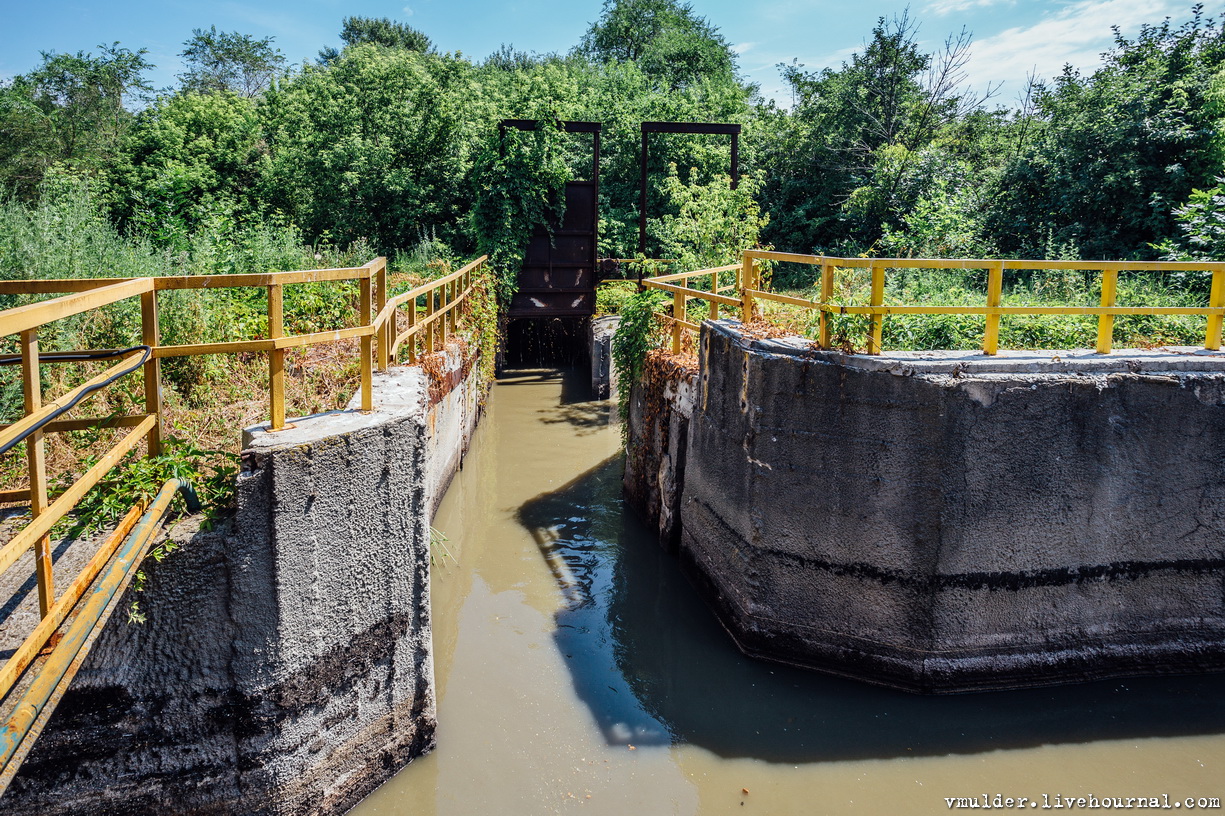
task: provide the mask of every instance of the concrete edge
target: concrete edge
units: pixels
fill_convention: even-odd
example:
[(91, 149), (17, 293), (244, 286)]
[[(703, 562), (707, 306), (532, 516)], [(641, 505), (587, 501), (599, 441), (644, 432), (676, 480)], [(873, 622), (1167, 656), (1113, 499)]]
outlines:
[(712, 331), (732, 339), (740, 347), (763, 354), (804, 358), (819, 363), (835, 364), (867, 371), (882, 371), (901, 376), (943, 375), (954, 376), (989, 376), (993, 374), (1080, 375), (1119, 373), (1130, 374), (1177, 374), (1183, 372), (1225, 371), (1225, 351), (1213, 351), (1198, 347), (1170, 346), (1153, 349), (1123, 349), (1108, 355), (1099, 355), (1092, 349), (1048, 350), (1001, 350), (996, 356), (988, 356), (976, 351), (895, 351), (872, 355), (815, 349), (811, 340), (795, 336), (776, 338), (754, 337), (738, 319), (722, 319), (717, 321), (705, 321)]

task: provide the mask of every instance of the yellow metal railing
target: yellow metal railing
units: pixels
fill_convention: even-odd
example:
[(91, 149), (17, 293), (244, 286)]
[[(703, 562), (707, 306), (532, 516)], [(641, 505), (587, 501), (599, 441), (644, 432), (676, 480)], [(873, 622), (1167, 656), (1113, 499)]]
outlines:
[[(257, 352), (268, 354), (270, 429), (276, 431), (286, 427), (284, 365), (286, 349), (360, 338), (361, 409), (372, 410), (372, 373), (375, 366), (384, 370), (405, 350), (414, 363), (420, 353), (435, 352), (457, 329), (458, 318), (487, 259), (483, 256), (457, 271), (389, 299), (385, 258), (377, 258), (360, 267), (241, 275), (213, 275), (123, 279), (80, 279), (0, 281), (0, 295), (62, 295), (55, 298), (0, 312), (0, 337), (18, 336), (25, 416), (10, 425), (0, 426), (0, 451), (25, 440), (29, 487), (0, 490), (0, 502), (29, 501), (31, 521), (0, 548), (0, 574), (33, 547), (42, 621), (0, 671), (0, 698), (4, 697), (89, 587), (144, 508), (135, 507), (57, 599), (50, 547), (50, 531), (122, 458), (143, 440), (151, 457), (162, 452), (162, 402), (160, 360), (170, 357)], [(81, 358), (62, 352), (39, 354), (39, 329), (51, 322), (139, 296), (143, 344), (128, 350), (100, 352), (94, 356), (121, 357), (121, 362), (54, 400), (43, 403), (41, 366)], [(161, 345), (156, 294), (170, 290), (231, 288), (258, 287), (267, 288), (267, 337), (246, 340), (182, 345)], [(296, 335), (284, 334), (284, 286), (327, 281), (354, 281), (359, 289), (358, 326)], [(45, 456), (45, 434), (105, 426), (132, 429), (51, 502), (49, 498)], [(143, 370), (144, 413), (108, 418), (62, 419), (58, 416), (119, 376)]]
[[(744, 307), (742, 298), (728, 296), (720, 293), (739, 290), (739, 283), (727, 285), (721, 283), (720, 275), (741, 270), (739, 263), (713, 268), (665, 275), (643, 279), (642, 283), (644, 287), (667, 292), (673, 294), (672, 313), (664, 317), (670, 326), (672, 352), (679, 355), (682, 345), (682, 333), (687, 330), (695, 333), (700, 326), (686, 319), (689, 299), (701, 299), (709, 304), (708, 318), (712, 320), (719, 319), (720, 305), (738, 309)], [(710, 280), (705, 290), (685, 285), (694, 279), (709, 276)]]
[(69, 602), (69, 597), (81, 597), (89, 587), (94, 587), (35, 676), (9, 710), (0, 732), (0, 796), (6, 790), (45, 724), (44, 711), (55, 706), (80, 666), (96, 628), (103, 622), (129, 582), (159, 530), (176, 492), (184, 492), (192, 509), (198, 509), (193, 487), (184, 480), (174, 479), (166, 482), (147, 509), (144, 502), (138, 503), (114, 530), (77, 577), (68, 593), (56, 603), (52, 614), (42, 619), (35, 630), (4, 667), (2, 681), (7, 692), (37, 656), (41, 647), (33, 645), (45, 641), (63, 625), (75, 602)]
[[(759, 250), (744, 251), (742, 264), (644, 279), (643, 286), (673, 293), (672, 314), (664, 318), (671, 324), (673, 353), (680, 353), (682, 331), (697, 331), (698, 325), (684, 319), (689, 299), (709, 302), (711, 319), (717, 318), (719, 305), (738, 307), (743, 322), (753, 321), (755, 300), (778, 302), (819, 312), (817, 345), (824, 350), (832, 347), (829, 314), (869, 316), (867, 354), (881, 354), (884, 317), (891, 315), (982, 315), (987, 318), (981, 347), (986, 356), (998, 353), (1001, 317), (1011, 315), (1085, 315), (1098, 317), (1096, 352), (1110, 354), (1115, 317), (1123, 315), (1193, 315), (1206, 317), (1205, 349), (1220, 350), (1225, 306), (1225, 262), (1188, 261), (1164, 262), (1094, 261), (1056, 261), (971, 259), (852, 258), (805, 255)], [(886, 271), (899, 268), (985, 270), (987, 274), (986, 305), (978, 306), (885, 305)], [(1031, 271), (1050, 270), (1079, 270), (1100, 272), (1101, 292), (1099, 306), (1003, 306), (1003, 275), (1005, 270)], [(1212, 277), (1207, 306), (1118, 306), (1116, 300), (1118, 274), (1126, 271), (1183, 272), (1210, 272)], [(819, 299), (815, 300), (774, 293), (764, 289), (760, 261), (798, 263), (821, 267)], [(868, 268), (871, 277), (868, 306), (838, 303), (834, 295), (834, 274), (838, 268)], [(685, 285), (690, 279), (711, 275), (711, 292)], [(735, 287), (718, 286), (719, 273), (738, 270)], [(717, 294), (731, 288), (739, 294), (737, 298)]]

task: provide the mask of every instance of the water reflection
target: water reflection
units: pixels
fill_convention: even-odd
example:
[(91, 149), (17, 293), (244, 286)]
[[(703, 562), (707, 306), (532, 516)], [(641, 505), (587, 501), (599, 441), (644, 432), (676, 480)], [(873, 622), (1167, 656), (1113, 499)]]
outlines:
[(539, 421), (546, 425), (569, 424), (577, 435), (584, 436), (605, 431), (617, 409), (614, 403), (591, 400), (590, 372), (582, 368), (558, 370), (548, 369), (523, 369), (503, 372), (499, 377), (498, 386), (535, 385), (561, 380), (561, 394), (557, 404), (549, 404), (537, 410)]
[(610, 744), (691, 743), (725, 757), (747, 757), (787, 763), (961, 753), (1110, 739), (1225, 733), (1225, 675), (1125, 679), (1034, 690), (937, 697), (917, 696), (747, 658), (741, 655), (669, 555), (621, 502), (621, 459), (614, 458), (520, 507), (519, 520), (532, 532), (567, 601), (556, 617), (555, 641), (570, 670), (577, 693), (591, 711)]

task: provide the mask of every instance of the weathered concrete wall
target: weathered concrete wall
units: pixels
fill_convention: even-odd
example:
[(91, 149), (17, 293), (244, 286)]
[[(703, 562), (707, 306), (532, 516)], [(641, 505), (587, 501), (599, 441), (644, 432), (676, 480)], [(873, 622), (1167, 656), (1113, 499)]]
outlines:
[(682, 554), (743, 650), (749, 653), (912, 690), (943, 691), (1028, 685), (1138, 673), (1204, 671), (1225, 666), (1225, 358), (1201, 354), (1003, 354), (996, 359), (961, 353), (867, 357), (812, 351), (801, 341), (752, 340), (741, 334), (735, 322), (703, 326), (698, 402), (690, 422), (681, 506)]
[(429, 521), (476, 424), (483, 393), (455, 350), (432, 384), (419, 368), (375, 375), (375, 413), (337, 412), (293, 421), (296, 427), (273, 435), (257, 429), (249, 437), (233, 520), (214, 532), (175, 531), (185, 546), (161, 563), (146, 565), (147, 591), (123, 601), (138, 600), (148, 622), (136, 625), (118, 615), (109, 622), (76, 680), (0, 806), (12, 814), (122, 813), (341, 814), (413, 758), (434, 745), (435, 711), (429, 607)]
[[(482, 412), (488, 384), (481, 382), (476, 370), (479, 360), (468, 352), (468, 346), (450, 345), (445, 352), (445, 361), (439, 371), (434, 369), (426, 389), (426, 438), (425, 481), (429, 488), (427, 503), (431, 519), (455, 474), (461, 467), (471, 439)], [(350, 402), (349, 409), (356, 409), (360, 404), (360, 393)]]
[(659, 534), (661, 542), (671, 550), (679, 543), (681, 489), (684, 483), (690, 419), (694, 409), (696, 373), (668, 355), (653, 352), (648, 354), (642, 378), (631, 386), (626, 459), (623, 483), (629, 502)]
[(593, 319), (590, 323), (590, 346), (591, 390), (594, 399), (602, 400), (610, 399), (615, 401), (618, 397), (616, 369), (612, 359), (612, 341), (620, 321), (620, 316), (607, 316)]

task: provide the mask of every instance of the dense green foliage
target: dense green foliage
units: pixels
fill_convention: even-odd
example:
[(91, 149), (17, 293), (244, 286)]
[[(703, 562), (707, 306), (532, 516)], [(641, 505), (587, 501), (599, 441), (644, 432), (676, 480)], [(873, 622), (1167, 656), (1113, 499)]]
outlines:
[[(145, 52), (113, 44), (74, 54), (47, 53), (30, 72), (0, 82), (0, 279), (256, 272), (360, 264), (379, 253), (390, 257), (394, 294), (480, 253), (490, 254), (498, 278), (477, 293), (470, 328), (484, 348), (495, 345), (498, 309), (513, 290), (528, 236), (559, 221), (565, 182), (592, 174), (592, 136), (561, 131), (559, 119), (601, 122), (599, 256), (614, 258), (672, 258), (681, 269), (731, 263), (745, 247), (761, 245), (792, 252), (858, 255), (1088, 259), (1225, 258), (1225, 30), (1195, 5), (1181, 21), (1154, 21), (1131, 39), (1118, 34), (1096, 70), (1033, 79), (1019, 107), (1002, 106), (966, 90), (970, 35), (955, 35), (932, 54), (919, 47), (914, 19), (879, 20), (863, 48), (842, 64), (811, 71), (795, 62), (780, 67), (793, 95), (787, 108), (763, 100), (740, 75), (730, 43), (684, 0), (610, 0), (569, 54), (534, 55), (504, 47), (481, 62), (436, 50), (426, 33), (390, 19), (347, 17), (337, 47), (324, 47), (318, 60), (290, 69), (271, 39), (200, 28), (185, 42), (180, 86), (152, 95)], [(208, 447), (233, 446), (219, 431), (257, 421), (268, 370), (262, 357), (214, 356), (165, 360), (169, 425)], [(263, 290), (165, 292), (159, 299), (164, 344), (256, 337), (267, 328)], [(622, 383), (632, 380), (661, 336), (655, 313), (666, 297), (621, 284), (601, 291), (599, 307), (623, 315), (613, 354)], [(129, 301), (54, 323), (40, 338), (45, 349), (122, 347), (138, 340), (138, 306)], [(354, 356), (339, 346), (332, 357), (293, 351), (291, 413), (333, 409), (339, 390), (357, 377)], [(358, 306), (352, 285), (314, 284), (286, 288), (287, 332), (321, 331), (352, 324)], [(894, 348), (972, 348), (981, 341), (982, 318), (953, 315), (886, 319), (885, 343)], [(976, 271), (891, 274), (886, 300), (955, 305), (985, 303), (985, 282)], [(654, 133), (647, 156), (646, 244), (639, 248), (640, 122), (717, 122), (742, 124), (738, 185), (732, 188), (727, 137)], [(1004, 292), (1009, 303), (1091, 304), (1099, 297), (1097, 278), (1070, 271), (1043, 276), (1009, 275)], [(1002, 345), (1053, 348), (1091, 345), (1096, 324), (1090, 317), (1005, 318)], [(1207, 291), (1203, 276), (1122, 275), (1120, 304), (1201, 305)], [(1203, 319), (1128, 317), (1115, 321), (1115, 341), (1135, 345), (1197, 341)], [(202, 453), (178, 451), (127, 472), (91, 500), (96, 515), (110, 514), (113, 495), (147, 487)], [(137, 411), (144, 395), (130, 382), (94, 399), (96, 415)], [(57, 436), (50, 457), (72, 471), (91, 439), (76, 431)], [(814, 267), (784, 264), (772, 271), (774, 286), (811, 294)], [(833, 326), (839, 344), (862, 348), (862, 317), (839, 316)], [(0, 380), (0, 422), (21, 412), (19, 383)], [(840, 297), (866, 299), (866, 279), (851, 271), (839, 281)], [(86, 374), (61, 365), (47, 393), (60, 393)], [(535, 131), (498, 131), (506, 117), (537, 122)], [(812, 313), (793, 310), (791, 329), (811, 333)], [(15, 475), (24, 467), (15, 455), (1, 464)]]
[(456, 241), (467, 210), (467, 175), (471, 162), (464, 98), (472, 92), (471, 66), (455, 58), (361, 43), (348, 49), (329, 67), (307, 66), (300, 74), (273, 87), (259, 109), (266, 151), (247, 206), (250, 211), (281, 211), (312, 237), (326, 235), (343, 243), (365, 236), (386, 250), (409, 246), (426, 230), (434, 230), (448, 242)]
[[(0, 184), (27, 203), (37, 199), (45, 181), (88, 175), (121, 231), (158, 249), (183, 251), (199, 231), (236, 235), (261, 223), (298, 230), (306, 243), (343, 244), (361, 240), (388, 256), (437, 240), (455, 257), (490, 252), (509, 292), (526, 237), (536, 225), (556, 222), (564, 180), (590, 177), (591, 136), (560, 133), (549, 123), (570, 119), (602, 122), (599, 254), (610, 258), (638, 255), (640, 123), (646, 121), (741, 123), (741, 189), (730, 191), (727, 137), (655, 134), (649, 142), (646, 257), (682, 256), (686, 264), (713, 262), (757, 241), (786, 251), (852, 254), (1098, 258), (1216, 257), (1221, 253), (1213, 199), (1225, 166), (1225, 32), (1197, 5), (1180, 21), (1155, 21), (1130, 39), (1119, 34), (1095, 71), (1032, 79), (1026, 99), (1014, 110), (968, 92), (965, 71), (972, 44), (964, 32), (929, 54), (917, 44), (917, 22), (907, 17), (879, 21), (863, 47), (842, 64), (811, 71), (796, 63), (780, 66), (794, 98), (788, 109), (765, 101), (741, 78), (728, 39), (683, 0), (607, 0), (599, 16), (569, 54), (528, 55), (507, 46), (480, 62), (435, 50), (426, 33), (390, 19), (346, 17), (337, 48), (324, 48), (320, 60), (287, 71), (271, 39), (199, 28), (185, 44), (182, 82), (133, 114), (135, 100), (147, 91), (145, 53), (110, 45), (95, 54), (45, 54), (43, 64), (0, 85)], [(503, 117), (542, 122), (537, 132), (497, 134)], [(698, 217), (696, 191), (718, 208)]]
[[(410, 26), (385, 18), (368, 18), (351, 16), (344, 19), (340, 36), (345, 48), (365, 43), (377, 45), (393, 49), (402, 49), (425, 52), (431, 50), (432, 44), (428, 36)], [(339, 58), (341, 52), (334, 48), (328, 47), (319, 51), (320, 61), (324, 64), (331, 64)]]
[[(117, 520), (128, 512), (135, 501), (152, 502), (167, 480), (182, 479), (192, 484), (202, 506), (210, 509), (229, 505), (235, 488), (235, 477), (238, 471), (238, 456), (228, 452), (202, 450), (182, 440), (169, 438), (163, 442), (163, 454), (152, 457), (129, 456), (123, 465), (112, 470), (78, 505), (78, 515), (69, 534), (75, 536), (95, 530)], [(174, 503), (183, 503), (182, 494), (175, 494)], [(92, 460), (86, 460), (85, 465), (93, 465)]]
[(537, 129), (533, 131), (510, 130), (485, 148), (476, 161), (474, 173), (476, 195), (471, 215), (471, 224), (477, 237), (479, 252), (489, 255), (494, 268), (498, 273), (498, 293), (505, 300), (515, 288), (517, 271), (522, 265), (525, 250), (535, 225), (553, 223), (564, 208), (564, 188), (571, 175), (563, 154), (562, 135), (554, 119), (537, 122)]
[(1037, 96), (1039, 127), (1014, 158), (1004, 165), (995, 184), (1000, 198), (987, 219), (987, 229), (1004, 252), (1032, 254), (1042, 246), (1035, 238), (1049, 234), (1055, 243), (1077, 246), (1082, 257), (1152, 256), (1152, 245), (1173, 232), (1174, 210), (1186, 201), (1194, 188), (1204, 186), (1222, 171), (1219, 154), (1213, 148), (1220, 131), (1220, 113), (1206, 103), (1214, 78), (1225, 63), (1225, 32), (1197, 14), (1177, 29), (1168, 21), (1143, 29), (1133, 41), (1117, 35), (1114, 49), (1104, 56), (1104, 65), (1088, 79), (1068, 70)]
[(630, 393), (631, 389), (627, 384), (635, 382), (641, 374), (648, 350), (659, 346), (663, 334), (656, 316), (658, 309), (669, 299), (665, 293), (649, 289), (629, 297), (621, 306), (621, 320), (612, 343), (612, 362), (619, 382), (623, 384), (619, 391), (619, 412), (624, 433), (628, 425)]
[(1087, 76), (1069, 69), (1049, 83), (1035, 80), (1020, 110), (988, 109), (960, 88), (965, 41), (952, 40), (940, 54), (920, 54), (909, 21), (880, 22), (867, 48), (842, 67), (809, 74), (792, 65), (785, 70), (798, 102), (771, 143), (771, 185), (765, 201), (774, 219), (768, 238), (785, 247), (905, 255), (1115, 258), (1156, 258), (1155, 245), (1175, 234), (1175, 213), (1197, 188), (1209, 186), (1221, 171), (1221, 71), (1225, 58), (1225, 40), (1219, 20), (1205, 19), (1197, 6), (1186, 23), (1145, 26), (1134, 40), (1117, 35), (1100, 68)]
[(151, 66), (144, 58), (145, 50), (133, 52), (114, 44), (100, 47), (98, 56), (85, 53), (61, 54), (43, 52), (43, 64), (27, 75), (20, 75), (0, 85), (0, 184), (26, 199), (33, 198), (46, 174), (57, 170), (102, 172), (123, 154), (123, 139), (133, 118), (125, 104), (132, 95), (151, 90), (142, 74)]
[(688, 85), (711, 81), (726, 83), (735, 81), (735, 60), (729, 44), (707, 20), (695, 16), (691, 4), (665, 0), (605, 0), (602, 18), (591, 26), (576, 52), (601, 64), (635, 63), (662, 89), (674, 90)]

